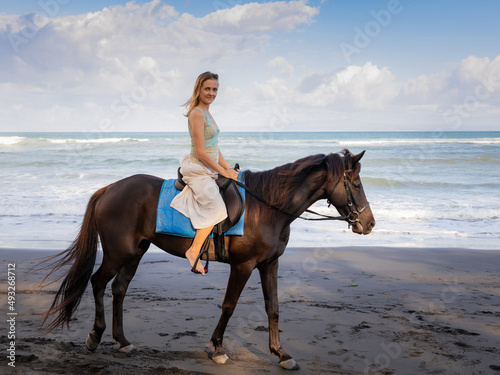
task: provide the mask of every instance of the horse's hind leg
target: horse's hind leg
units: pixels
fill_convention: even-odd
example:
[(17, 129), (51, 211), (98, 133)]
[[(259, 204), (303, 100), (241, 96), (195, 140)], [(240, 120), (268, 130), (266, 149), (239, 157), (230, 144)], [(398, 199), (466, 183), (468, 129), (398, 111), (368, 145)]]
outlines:
[(129, 353), (135, 348), (125, 337), (123, 327), (123, 302), (130, 282), (134, 276), (142, 256), (142, 255), (135, 257), (131, 262), (124, 265), (112, 283), (113, 305), (113, 337), (120, 345), (119, 352)]
[(278, 290), (277, 284), (278, 274), (278, 258), (268, 263), (258, 266), (261, 278), (261, 282), (265, 303), (266, 312), (268, 316), (269, 328), (269, 343), (270, 351), (279, 357), (279, 363), (281, 367), (290, 370), (295, 370), (300, 369), (298, 365), (293, 359), (293, 358), (284, 351), (281, 345), (279, 334), (279, 313)]
[(95, 317), (94, 324), (91, 331), (88, 335), (85, 342), (87, 348), (91, 351), (95, 350), (100, 342), (106, 327), (105, 319), (104, 304), (103, 299), (106, 287), (110, 280), (117, 275), (127, 262), (132, 262), (137, 254), (133, 251), (126, 251), (122, 249), (132, 248), (128, 243), (122, 241), (118, 242), (110, 242), (105, 236), (101, 236), (101, 242), (104, 254), (102, 263), (98, 270), (92, 275), (91, 280), (95, 303)]
[(115, 267), (112, 267), (106, 256), (104, 256), (102, 263), (98, 270), (91, 276), (91, 281), (95, 303), (95, 317), (94, 324), (91, 331), (88, 335), (85, 342), (87, 349), (91, 351), (95, 351), (100, 342), (106, 327), (105, 321), (103, 297), (107, 283), (116, 275), (117, 271)]

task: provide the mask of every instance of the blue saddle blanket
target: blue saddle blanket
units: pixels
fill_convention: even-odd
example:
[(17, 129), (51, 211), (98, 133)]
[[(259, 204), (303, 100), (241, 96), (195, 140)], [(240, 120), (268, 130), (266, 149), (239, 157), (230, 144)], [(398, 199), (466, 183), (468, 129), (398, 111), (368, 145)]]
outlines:
[[(196, 230), (192, 225), (190, 219), (171, 207), (170, 204), (173, 198), (180, 193), (174, 186), (175, 180), (171, 179), (169, 180), (165, 180), (162, 186), (157, 209), (156, 226), (156, 233), (165, 234), (189, 238), (194, 238)], [(242, 236), (243, 234), (245, 211), (238, 222), (230, 229), (224, 235), (233, 235)], [(245, 196), (245, 191), (240, 187), (238, 187), (244, 198)], [(209, 237), (213, 237), (212, 233)]]

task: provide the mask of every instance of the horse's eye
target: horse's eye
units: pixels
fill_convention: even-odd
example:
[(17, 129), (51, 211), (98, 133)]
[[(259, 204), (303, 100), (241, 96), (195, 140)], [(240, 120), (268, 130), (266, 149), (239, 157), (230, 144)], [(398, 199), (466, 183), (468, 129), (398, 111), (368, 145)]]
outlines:
[(353, 184), (354, 188), (359, 189), (361, 186), (361, 184), (359, 183), (354, 182)]

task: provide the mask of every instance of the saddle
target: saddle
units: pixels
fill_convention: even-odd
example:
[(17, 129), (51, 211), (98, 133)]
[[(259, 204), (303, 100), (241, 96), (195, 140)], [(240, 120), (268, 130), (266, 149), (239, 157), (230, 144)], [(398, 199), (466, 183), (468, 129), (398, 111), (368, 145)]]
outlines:
[[(224, 233), (234, 226), (240, 220), (245, 208), (244, 198), (237, 185), (232, 179), (229, 179), (219, 174), (216, 182), (219, 187), (220, 193), (225, 203), (228, 216), (221, 222), (215, 225), (213, 230), (215, 251), (216, 258), (220, 261), (227, 261), (225, 254)], [(175, 188), (181, 192), (187, 184), (184, 181), (179, 166), (177, 179), (174, 184)], [(234, 168), (239, 170), (239, 166), (237, 163)]]

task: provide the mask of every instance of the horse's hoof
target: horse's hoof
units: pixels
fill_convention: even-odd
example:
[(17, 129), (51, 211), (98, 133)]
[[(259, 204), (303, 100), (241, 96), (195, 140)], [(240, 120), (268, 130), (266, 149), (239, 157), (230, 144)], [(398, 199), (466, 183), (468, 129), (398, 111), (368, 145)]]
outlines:
[(279, 363), (279, 365), (283, 368), (287, 370), (296, 370), (300, 369), (300, 367), (296, 362), (295, 360), (291, 358), (292, 359), (285, 360)]
[(226, 354), (220, 354), (222, 355), (212, 356), (213, 361), (218, 364), (225, 364), (229, 358)]
[(85, 344), (87, 349), (90, 351), (94, 352), (97, 348), (99, 344), (99, 342), (94, 341), (90, 335), (89, 333), (85, 340)]
[(132, 344), (119, 348), (119, 352), (130, 356), (132, 353), (136, 351), (136, 349), (133, 344)]

